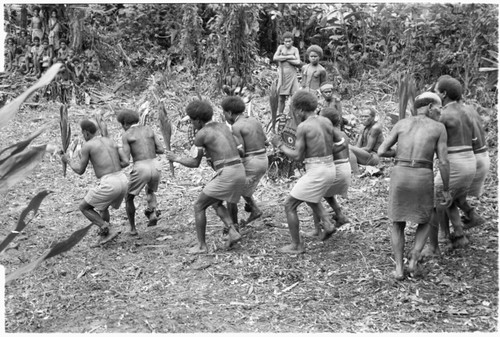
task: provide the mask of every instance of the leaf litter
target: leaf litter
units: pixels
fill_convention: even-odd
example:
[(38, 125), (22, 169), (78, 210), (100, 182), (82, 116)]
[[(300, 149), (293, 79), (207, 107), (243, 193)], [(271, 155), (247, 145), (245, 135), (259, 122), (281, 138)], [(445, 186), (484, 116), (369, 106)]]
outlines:
[[(279, 254), (276, 249), (290, 241), (283, 203), (295, 181), (283, 177), (275, 181), (265, 176), (255, 194), (256, 201), (264, 213), (262, 217), (242, 229), (243, 241), (230, 251), (223, 249), (222, 223), (211, 209), (207, 210), (207, 241), (210, 251), (208, 255), (190, 256), (185, 250), (196, 242), (192, 205), (204, 184), (212, 177), (213, 171), (203, 163), (200, 168), (191, 169), (175, 164), (175, 179), (170, 174), (168, 161), (162, 158), (163, 168), (158, 200), (162, 214), (156, 228), (146, 228), (146, 218), (140, 218), (146, 202), (142, 193), (136, 200), (139, 238), (126, 236), (128, 224), (124, 209), (111, 210), (111, 225), (120, 227), (123, 233), (112, 243), (99, 249), (87, 248), (95, 238), (92, 231), (70, 251), (46, 261), (44, 265), (9, 284), (5, 292), (5, 332), (164, 332), (352, 332), (497, 332), (498, 306), (498, 249), (496, 155), (495, 151), (484, 197), (478, 205), (478, 212), (491, 220), (484, 226), (468, 231), (472, 244), (464, 250), (444, 251), (442, 255), (422, 262), (422, 276), (398, 282), (390, 277), (394, 267), (390, 239), (390, 222), (386, 215), (390, 163), (381, 175), (354, 179), (347, 199), (340, 198), (340, 202), (351, 223), (341, 228), (329, 241), (321, 242), (306, 238), (306, 254), (291, 256)], [(2, 196), (1, 234), (4, 238), (13, 226), (18, 213), (4, 210), (19, 209), (43, 187), (53, 190), (50, 203), (42, 204), (30, 227), (20, 233), (16, 239), (21, 248), (5, 251), (0, 258), (8, 274), (43, 254), (52, 243), (89, 224), (76, 208), (88, 187), (96, 182), (90, 167), (82, 177), (68, 171), (67, 178), (62, 177), (59, 158), (45, 157), (38, 170), (39, 174), (19, 183), (16, 188)], [(59, 104), (48, 103), (43, 106), (43, 118), (32, 120), (42, 111), (39, 106), (25, 106), (4, 130), (0, 148), (25, 138), (47, 120), (58, 121)], [(75, 127), (72, 137), (81, 137), (76, 126), (83, 116), (93, 116), (92, 109), (85, 106), (69, 107), (68, 121)], [(172, 148), (179, 153), (188, 151), (186, 131), (181, 127), (172, 136)], [(121, 131), (113, 113), (102, 114), (113, 138), (118, 140)], [(312, 229), (312, 219), (307, 206), (299, 206), (299, 217), (302, 230)], [(415, 225), (408, 225), (406, 231), (406, 253), (413, 243)], [(55, 131), (41, 135), (40, 139), (60, 147)], [(157, 133), (162, 134), (153, 108), (148, 122)], [(266, 111), (267, 98), (258, 98), (253, 105), (259, 111)], [(396, 112), (396, 104), (388, 101), (381, 104)], [(239, 217), (247, 216), (240, 203)], [(177, 125), (177, 116), (172, 116), (172, 125)]]

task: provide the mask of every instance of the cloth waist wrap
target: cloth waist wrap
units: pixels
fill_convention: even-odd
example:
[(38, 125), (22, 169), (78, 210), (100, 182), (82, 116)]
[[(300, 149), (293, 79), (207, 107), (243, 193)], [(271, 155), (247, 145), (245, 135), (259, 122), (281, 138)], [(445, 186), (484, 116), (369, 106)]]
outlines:
[(388, 216), (392, 221), (401, 222), (410, 222), (420, 224), (429, 222), (434, 205), (434, 194), (433, 171), (426, 168), (420, 168), (401, 166), (394, 166), (391, 172), (389, 192), (388, 205)]
[[(335, 178), (333, 183), (330, 187), (325, 194), (325, 197), (331, 197), (336, 195), (340, 195), (346, 199), (348, 190), (351, 183), (351, 167), (350, 163), (347, 158), (345, 162), (339, 162), (335, 161)], [(344, 161), (342, 159), (338, 161)]]
[[(476, 173), (476, 158), (470, 146), (468, 147), (468, 151), (463, 151), (463, 146), (458, 147), (458, 149), (455, 147), (448, 148), (448, 158), (450, 165), (450, 169), (449, 190), (452, 197), (455, 200), (463, 196), (467, 195), (468, 190)], [(434, 180), (435, 186), (435, 200), (436, 204), (442, 202), (441, 198), (442, 194), (441, 192), (443, 187), (442, 178), (439, 170)], [(450, 152), (451, 149), (454, 152)], [(458, 152), (454, 151), (458, 150)]]
[(489, 153), (486, 151), (482, 152), (475, 153), (476, 163), (476, 172), (468, 191), (468, 195), (478, 197), (480, 197), (484, 191), (484, 183), (488, 174), (490, 167), (491, 162), (489, 157)]
[(297, 182), (290, 192), (290, 194), (293, 198), (307, 202), (317, 203), (321, 201), (327, 191), (334, 182), (336, 175), (336, 169), (332, 155), (329, 156), (308, 158), (304, 160), (306, 172)]
[(399, 158), (395, 158), (395, 165), (398, 166), (408, 167), (415, 168), (422, 168), (433, 169), (433, 162), (428, 160), (423, 159), (419, 160), (419, 159), (414, 160)]

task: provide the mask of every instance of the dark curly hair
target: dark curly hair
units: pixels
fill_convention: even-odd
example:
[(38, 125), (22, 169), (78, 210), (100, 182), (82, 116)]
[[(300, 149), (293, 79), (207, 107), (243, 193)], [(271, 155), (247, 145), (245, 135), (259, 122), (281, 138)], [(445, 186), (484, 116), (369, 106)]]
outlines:
[(310, 52), (314, 52), (319, 55), (320, 60), (323, 56), (323, 50), (320, 46), (316, 45), (311, 45), (306, 51), (306, 55), (309, 56)]
[(208, 101), (204, 100), (195, 100), (190, 102), (186, 108), (186, 112), (189, 117), (194, 120), (198, 119), (203, 122), (207, 122), (211, 120), (213, 116), (213, 110), (211, 105)]
[(126, 124), (132, 125), (138, 123), (140, 119), (139, 115), (136, 111), (129, 109), (123, 109), (118, 113), (117, 118), (118, 122), (123, 125)]
[(328, 107), (327, 108), (323, 108), (320, 113), (320, 115), (325, 117), (329, 119), (332, 123), (334, 127), (338, 127), (340, 124), (341, 118), (340, 116), (334, 108)]
[(97, 132), (97, 128), (96, 124), (88, 119), (85, 119), (80, 122), (80, 126), (82, 131), (87, 131), (92, 134), (94, 134)]
[(224, 98), (222, 102), (221, 103), (221, 107), (222, 107), (224, 111), (228, 111), (232, 113), (239, 114), (243, 113), (245, 109), (245, 105), (241, 97), (237, 96), (229, 96), (225, 98)]
[(447, 96), (452, 100), (454, 101), (458, 101), (461, 99), (462, 93), (462, 86), (459, 81), (453, 78), (449, 77), (445, 78), (443, 78), (438, 81), (436, 87), (440, 93), (441, 92), (446, 91)]
[(295, 109), (300, 109), (304, 111), (309, 112), (316, 110), (316, 109), (318, 105), (318, 100), (316, 96), (311, 93), (307, 90), (299, 90), (292, 96), (291, 105), (295, 111)]
[(294, 35), (290, 32), (285, 32), (282, 37), (282, 41), (283, 41), (288, 38), (292, 39), (293, 42)]

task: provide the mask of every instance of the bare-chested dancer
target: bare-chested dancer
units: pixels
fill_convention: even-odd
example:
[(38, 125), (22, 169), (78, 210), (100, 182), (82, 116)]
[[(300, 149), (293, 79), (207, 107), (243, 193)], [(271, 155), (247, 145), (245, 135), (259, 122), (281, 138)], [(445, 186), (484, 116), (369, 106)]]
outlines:
[(109, 241), (118, 235), (119, 231), (112, 229), (109, 223), (110, 219), (109, 206), (118, 209), (127, 191), (128, 180), (122, 168), (128, 166), (128, 161), (112, 139), (105, 137), (97, 136), (97, 127), (91, 120), (82, 120), (80, 124), (83, 136), (86, 141), (81, 149), (81, 155), (79, 164), (70, 160), (69, 155), (62, 155), (61, 160), (69, 165), (73, 171), (80, 175), (84, 174), (90, 160), (96, 176), (100, 180), (98, 186), (90, 190), (79, 205), (79, 208), (86, 218), (99, 227), (99, 239), (93, 247), (96, 247)]
[(197, 132), (193, 144), (199, 148), (195, 158), (181, 158), (170, 151), (165, 152), (167, 159), (192, 168), (198, 167), (205, 152), (207, 157), (211, 159), (216, 175), (204, 188), (194, 206), (198, 245), (190, 249), (191, 254), (208, 253), (208, 248), (206, 242), (206, 209), (212, 205), (228, 230), (228, 246), (230, 247), (242, 238), (236, 229), (227, 208), (223, 205), (223, 201), (230, 203), (238, 203), (245, 185), (245, 170), (239, 155), (236, 142), (231, 132), (225, 123), (212, 122), (213, 110), (209, 102), (197, 100), (188, 104), (186, 111), (194, 128)]
[[(449, 186), (450, 192), (453, 202), (449, 207), (437, 204), (437, 213), (440, 226), (431, 226), (429, 234), (429, 246), (421, 253), (426, 256), (440, 254), (438, 238), (439, 228), (443, 231), (444, 238), (452, 240), (449, 243), (456, 247), (465, 247), (468, 243), (468, 239), (464, 236), (463, 229), (457, 205), (464, 202), (468, 191), (476, 172), (476, 161), (472, 147), (474, 132), (473, 122), (466, 112), (466, 108), (460, 101), (462, 93), (462, 87), (459, 81), (450, 77), (439, 79), (435, 87), (435, 92), (441, 98), (443, 106), (441, 113), (440, 122), (444, 124), (447, 132), (448, 159), (450, 164), (450, 175)], [(442, 177), (438, 174), (435, 178), (435, 184), (438, 189), (442, 184)], [(454, 229), (453, 237), (450, 238), (449, 221), (451, 221)]]
[[(253, 198), (253, 194), (259, 182), (267, 170), (268, 164), (268, 159), (265, 146), (267, 139), (261, 124), (256, 118), (244, 116), (245, 104), (241, 98), (237, 96), (231, 96), (224, 99), (221, 104), (226, 121), (232, 126), (232, 132), (237, 142), (239, 148), (241, 148), (242, 160), (245, 167), (246, 177), (246, 184), (244, 189), (242, 195), (246, 203), (245, 208), (250, 211), (249, 217), (245, 220), (241, 220), (241, 225), (245, 225), (258, 218), (262, 215), (262, 212), (257, 206)], [(233, 204), (228, 204), (229, 211), (233, 218), (234, 223), (237, 223), (237, 205)]]
[(161, 164), (156, 158), (156, 154), (160, 154), (164, 153), (163, 147), (152, 129), (148, 126), (138, 124), (140, 119), (139, 115), (136, 111), (125, 109), (118, 113), (117, 119), (125, 131), (122, 136), (122, 149), (128, 161), (131, 155), (134, 162), (132, 171), (130, 172), (128, 192), (126, 198), (126, 210), (130, 226), (130, 235), (137, 235), (135, 223), (135, 216), (136, 208), (134, 203), (134, 199), (146, 186), (146, 195), (147, 207), (144, 213), (148, 219), (148, 227), (157, 225), (157, 199), (155, 193), (158, 189), (161, 171)]
[[(433, 160), (434, 153), (439, 159), (439, 170), (443, 178), (442, 188), (441, 192), (447, 205), (451, 203), (451, 197), (448, 189), (449, 173), (449, 163), (447, 157), (447, 134), (443, 124), (438, 122), (441, 103), (440, 97), (433, 93), (427, 92), (416, 97), (414, 108), (418, 115), (400, 120), (393, 128), (389, 136), (381, 145), (378, 150), (379, 156), (390, 157), (395, 156), (395, 165), (391, 172), (388, 215), (392, 220), (392, 246), (395, 258), (396, 266), (394, 277), (398, 280), (404, 279), (404, 269), (403, 260), (405, 240), (404, 233), (405, 226), (407, 221), (418, 224), (415, 236), (415, 243), (410, 255), (409, 268), (411, 273), (416, 272), (417, 264), (422, 250), (427, 239), (431, 221), (436, 221), (436, 215), (434, 207)], [(396, 152), (390, 148), (397, 143)]]
[(335, 166), (333, 160), (333, 147), (335, 141), (339, 146), (345, 141), (334, 133), (333, 125), (328, 119), (315, 113), (318, 103), (317, 98), (311, 93), (302, 89), (293, 95), (290, 108), (297, 120), (301, 121), (297, 128), (295, 145), (295, 149), (286, 147), (278, 134), (271, 142), (292, 159), (298, 161), (304, 161), (306, 169), (306, 174), (300, 178), (292, 189), (285, 205), (285, 210), (290, 233), (293, 242), (279, 250), (284, 253), (305, 253), (305, 248), (299, 230), (299, 222), (297, 214), (297, 207), (303, 202), (307, 203), (323, 222), (324, 231), (320, 235), (320, 240), (326, 240), (335, 232), (335, 228), (329, 220), (325, 210), (321, 204), (321, 200), (335, 179)]
[[(344, 143), (340, 145), (333, 145), (333, 155), (335, 166), (336, 177), (332, 185), (325, 194), (324, 198), (334, 211), (334, 219), (336, 222), (335, 226), (338, 228), (345, 224), (349, 223), (348, 218), (343, 214), (340, 206), (335, 197), (337, 195), (341, 195), (345, 197), (351, 182), (351, 168), (349, 160), (349, 148), (347, 135), (340, 131), (341, 114), (331, 107), (321, 109), (320, 115), (329, 119), (334, 127), (334, 133), (339, 133), (341, 138), (344, 139)], [(316, 214), (313, 214), (315, 229), (305, 235), (317, 238), (321, 234), (320, 219)]]

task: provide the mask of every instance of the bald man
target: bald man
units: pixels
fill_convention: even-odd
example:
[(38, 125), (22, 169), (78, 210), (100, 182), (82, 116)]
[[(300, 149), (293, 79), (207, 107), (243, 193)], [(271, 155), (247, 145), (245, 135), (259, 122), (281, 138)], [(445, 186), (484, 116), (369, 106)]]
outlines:
[[(403, 260), (405, 239), (404, 230), (407, 221), (418, 224), (415, 236), (415, 243), (410, 255), (409, 266), (410, 273), (415, 273), (420, 254), (425, 244), (430, 228), (429, 223), (437, 220), (434, 204), (434, 190), (433, 159), (435, 153), (439, 159), (439, 168), (443, 181), (441, 192), (446, 203), (451, 203), (451, 197), (448, 190), (449, 174), (449, 164), (447, 154), (447, 134), (444, 125), (438, 122), (441, 103), (439, 96), (433, 93), (427, 92), (417, 97), (414, 104), (414, 109), (418, 115), (400, 120), (394, 127), (389, 136), (380, 146), (377, 155), (385, 157), (395, 157), (395, 165), (391, 172), (388, 212), (389, 218), (393, 220), (391, 241), (396, 264), (394, 276), (398, 281), (404, 279), (404, 269)], [(390, 148), (398, 142), (396, 151)]]

